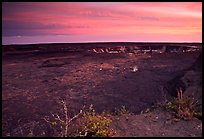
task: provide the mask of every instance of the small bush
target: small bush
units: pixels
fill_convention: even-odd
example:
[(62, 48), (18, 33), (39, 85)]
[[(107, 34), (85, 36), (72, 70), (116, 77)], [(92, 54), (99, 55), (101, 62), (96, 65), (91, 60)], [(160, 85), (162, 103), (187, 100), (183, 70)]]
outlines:
[(56, 114), (56, 115), (51, 114), (54, 118), (55, 119), (51, 121), (47, 119), (44, 119), (48, 122), (60, 132), (58, 135), (59, 136), (65, 137), (72, 136), (79, 136), (83, 137), (87, 136), (94, 137), (109, 137), (114, 135), (116, 133), (111, 129), (109, 128), (109, 124), (112, 122), (108, 114), (102, 113), (104, 114), (96, 114), (94, 108), (93, 110), (93, 105), (90, 105), (89, 109), (87, 112), (83, 112), (81, 109), (80, 112), (78, 114), (71, 118), (68, 117), (67, 107), (65, 102), (63, 100), (63, 108), (65, 116), (65, 118), (64, 119), (60, 118), (61, 117)]
[(93, 105), (90, 105), (89, 110), (88, 112), (83, 113), (84, 118), (83, 123), (84, 128), (81, 133), (80, 131), (80, 136), (88, 136), (105, 137), (109, 137), (114, 135), (115, 134), (113, 130), (109, 128), (109, 124), (113, 121), (108, 117), (110, 116), (104, 113), (102, 114), (96, 114), (94, 108), (93, 110)]
[(183, 98), (183, 93), (181, 89), (179, 89), (178, 91), (177, 89), (178, 95), (178, 97), (173, 99), (172, 101), (166, 103), (165, 106), (168, 109), (170, 109), (176, 112), (176, 113), (179, 118), (190, 119), (194, 116), (195, 117), (200, 116), (200, 113), (194, 111), (193, 106), (192, 108), (193, 102), (193, 98), (192, 98), (188, 96), (184, 96)]

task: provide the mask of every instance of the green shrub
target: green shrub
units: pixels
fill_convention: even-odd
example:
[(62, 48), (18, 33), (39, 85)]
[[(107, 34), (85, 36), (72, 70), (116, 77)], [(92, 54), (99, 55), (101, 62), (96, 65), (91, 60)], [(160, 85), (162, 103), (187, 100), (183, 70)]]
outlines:
[(109, 118), (109, 115), (105, 113), (100, 114), (96, 114), (94, 108), (93, 110), (93, 105), (90, 105), (88, 112), (84, 112), (83, 115), (84, 120), (83, 121), (83, 126), (85, 127), (82, 131), (81, 133), (80, 131), (80, 135), (101, 137), (107, 137), (112, 136), (114, 135), (114, 131), (113, 130), (109, 128), (109, 124), (113, 121)]
[[(67, 107), (65, 102), (63, 102), (63, 108), (65, 116), (65, 118), (64, 119), (60, 118), (61, 117), (56, 114), (56, 115), (51, 114), (54, 118), (54, 120), (52, 121), (45, 119), (48, 122), (54, 127), (61, 131), (59, 135), (58, 133), (58, 136), (68, 137), (69, 136), (79, 136), (83, 137), (87, 136), (100, 137), (107, 137), (112, 136), (116, 133), (111, 129), (109, 128), (109, 124), (113, 121), (109, 118), (107, 117), (111, 116), (105, 113), (100, 114), (96, 114), (94, 108), (93, 110), (93, 105), (90, 105), (89, 109), (87, 112), (83, 112), (81, 109), (80, 112), (78, 114), (71, 118), (68, 117), (67, 113)], [(75, 122), (74, 120), (75, 118)]]

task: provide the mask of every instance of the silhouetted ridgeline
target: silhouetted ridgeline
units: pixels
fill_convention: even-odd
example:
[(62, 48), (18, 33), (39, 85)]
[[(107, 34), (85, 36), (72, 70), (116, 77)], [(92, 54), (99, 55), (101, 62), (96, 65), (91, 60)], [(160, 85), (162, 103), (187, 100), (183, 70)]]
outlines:
[(178, 50), (185, 50), (190, 48), (201, 49), (202, 45), (202, 43), (162, 43), (138, 42), (101, 42), (99, 43), (60, 43), (42, 44), (38, 44), (12, 45), (3, 45), (2, 47), (2, 51), (5, 52), (13, 52), (17, 51), (24, 52), (67, 52), (81, 52), (96, 48), (103, 48), (101, 49), (110, 48), (115, 48), (113, 49), (124, 47), (126, 51), (126, 52), (130, 50), (135, 49), (151, 50), (164, 49), (165, 47), (165, 51)]

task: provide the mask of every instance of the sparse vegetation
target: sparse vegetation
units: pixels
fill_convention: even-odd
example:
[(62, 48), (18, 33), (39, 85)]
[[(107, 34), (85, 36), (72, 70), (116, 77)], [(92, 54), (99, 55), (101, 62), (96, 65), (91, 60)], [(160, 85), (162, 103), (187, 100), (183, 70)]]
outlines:
[(176, 116), (179, 118), (188, 119), (192, 119), (192, 117), (197, 117), (201, 116), (201, 113), (200, 112), (196, 112), (193, 108), (192, 105), (193, 107), (193, 98), (188, 96), (183, 96), (183, 92), (182, 89), (178, 89), (180, 90), (177, 90), (178, 93), (178, 97), (177, 98), (173, 98), (173, 100), (166, 103), (165, 106), (168, 109), (170, 109), (174, 111), (175, 113), (176, 111)]
[(125, 106), (121, 106), (120, 108), (115, 108), (115, 114), (119, 116), (125, 116), (126, 120), (130, 119), (128, 117), (128, 116), (133, 114), (128, 110), (127, 110)]
[(73, 117), (71, 119), (68, 114), (68, 110), (66, 102), (63, 99), (61, 102), (63, 105), (63, 110), (65, 119), (64, 117), (64, 119), (62, 118), (57, 114), (52, 114), (52, 118), (54, 118), (54, 120), (50, 121), (47, 116), (46, 118), (45, 116), (44, 120), (46, 121), (56, 128), (60, 129), (60, 132), (58, 136), (65, 137), (69, 136), (68, 135), (68, 127), (72, 121), (79, 117), (82, 113), (82, 110), (80, 110), (80, 112)]
[(127, 110), (125, 106), (121, 106), (120, 108), (116, 108), (115, 110), (115, 114), (118, 115), (130, 115), (131, 113), (131, 112)]
[(113, 131), (114, 130), (109, 128), (109, 124), (113, 121), (109, 118), (110, 115), (106, 113), (98, 114), (96, 114), (94, 108), (93, 110), (93, 105), (90, 105), (88, 112), (84, 112), (83, 115), (84, 120), (83, 120), (82, 124), (84, 128), (83, 129), (80, 133), (80, 136), (88, 136), (105, 137), (109, 137), (114, 135), (116, 133)]
[[(86, 112), (82, 110), (80, 110), (80, 112), (78, 114), (71, 118), (70, 117), (69, 119), (67, 106), (65, 101), (62, 101), (63, 105), (63, 109), (65, 117), (64, 119), (60, 118), (60, 116), (56, 114), (56, 115), (51, 114), (54, 118), (54, 121), (51, 121), (46, 118), (44, 119), (48, 122), (53, 126), (56, 128), (60, 129), (60, 133), (57, 135), (63, 137), (74, 136), (87, 137), (85, 136), (94, 137), (105, 137), (112, 136), (116, 133), (113, 131), (114, 130), (109, 128), (109, 124), (113, 121), (108, 117), (111, 116), (105, 113), (100, 114), (96, 114), (92, 104)], [(77, 120), (74, 122), (75, 118)]]
[[(98, 48), (98, 44), (86, 44), (87, 47), (81, 47), (82, 44), (76, 44), (76, 48), (69, 44), (66, 45), (66, 50), (64, 45), (51, 46), (43, 48), (40, 44), (35, 46), (43, 50), (35, 51), (31, 50), (27, 51), (14, 51), (10, 52), (3, 57), (3, 70), (2, 74), (3, 78), (2, 103), (2, 136), (19, 137), (36, 137), (40, 136), (53, 137), (72, 137), (79, 136), (83, 137), (92, 136), (112, 136), (113, 132), (110, 127), (117, 131), (116, 136), (202, 136), (202, 121), (195, 118), (191, 121), (185, 122), (179, 118), (173, 117), (173, 119), (181, 120), (182, 122), (177, 123), (172, 120), (172, 116), (176, 114), (182, 117), (184, 109), (182, 102), (187, 104), (189, 99), (193, 99), (192, 109), (188, 109), (185, 111), (191, 110), (193, 117), (202, 117), (202, 85), (201, 72), (193, 69), (188, 69), (198, 55), (198, 52), (186, 53), (169, 53), (145, 55), (136, 52), (144, 49), (143, 45), (152, 47), (159, 48), (165, 44), (142, 44), (134, 49), (131, 43), (124, 47), (128, 50), (126, 54), (92, 54), (88, 52), (89, 49)], [(183, 96), (194, 95), (188, 98), (182, 97), (182, 101), (178, 103), (178, 98), (167, 103), (166, 105), (175, 110), (164, 111), (163, 106), (173, 93), (174, 87), (180, 85), (186, 88)], [(56, 106), (56, 99), (59, 97), (65, 97), (69, 100)], [(141, 72), (131, 73), (132, 68), (135, 64), (141, 68)], [(89, 109), (89, 105), (83, 108), (79, 108), (83, 104), (90, 104), (94, 104), (94, 112)], [(55, 49), (61, 49), (62, 53), (49, 52), (51, 47)], [(106, 113), (99, 114), (98, 110), (112, 112), (110, 117)], [(100, 43), (101, 47), (116, 47), (111, 43), (107, 46)], [(174, 44), (167, 44), (169, 49), (173, 48)], [(155, 111), (150, 105), (155, 104)], [(134, 112), (134, 115), (129, 115), (129, 112)], [(28, 54), (32, 57), (25, 59)], [(122, 42), (117, 45), (126, 45)], [(129, 53), (129, 49), (135, 51)], [(184, 77), (179, 76), (184, 74)]]

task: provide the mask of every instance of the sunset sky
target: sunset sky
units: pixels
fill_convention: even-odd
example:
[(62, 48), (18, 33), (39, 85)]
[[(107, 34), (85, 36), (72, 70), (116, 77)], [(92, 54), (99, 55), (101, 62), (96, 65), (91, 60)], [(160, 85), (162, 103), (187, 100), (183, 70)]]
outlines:
[(122, 2), (2, 2), (2, 44), (16, 44), (39, 43), (89, 42), (142, 42), (202, 42), (202, 2)]

